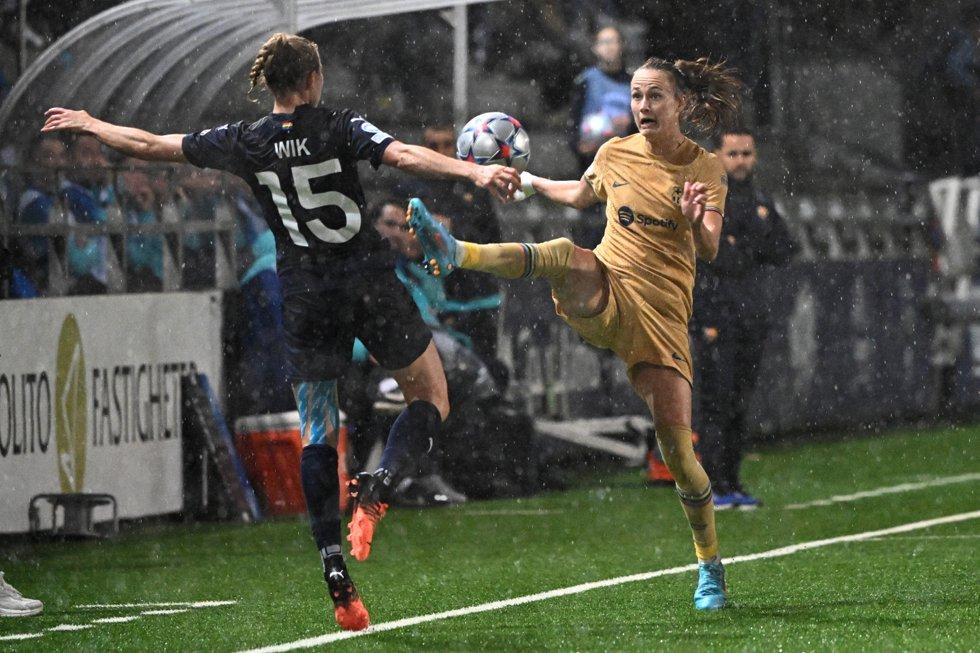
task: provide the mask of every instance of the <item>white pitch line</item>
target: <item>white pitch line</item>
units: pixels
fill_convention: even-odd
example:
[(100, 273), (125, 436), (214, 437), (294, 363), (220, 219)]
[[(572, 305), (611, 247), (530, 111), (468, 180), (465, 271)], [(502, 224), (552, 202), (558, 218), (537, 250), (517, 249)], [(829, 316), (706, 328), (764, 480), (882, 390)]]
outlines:
[(980, 480), (980, 473), (969, 473), (958, 475), (933, 479), (928, 481), (912, 483), (905, 483), (893, 486), (882, 487), (846, 495), (836, 495), (826, 499), (821, 499), (803, 503), (789, 504), (783, 507), (791, 510), (811, 507), (832, 505), (836, 503), (849, 502), (891, 494), (907, 492), (946, 485)]
[[(238, 602), (234, 600), (210, 601), (184, 602), (143, 603), (115, 604), (90, 604), (74, 606), (78, 609), (121, 609), (145, 607), (159, 607), (176, 606), (180, 609), (144, 610), (141, 615), (167, 615), (187, 612), (189, 608), (201, 608), (233, 605)], [(50, 632), (63, 632), (78, 631), (93, 628), (93, 624), (107, 624), (126, 623), (139, 619), (140, 615), (129, 615), (96, 619), (89, 624), (62, 624), (46, 629)], [(29, 633), (0, 636), (0, 641), (24, 640), (42, 637), (44, 633)]]
[(23, 634), (15, 634), (3, 636), (0, 636), (0, 641), (11, 641), (32, 639), (42, 637), (44, 633), (25, 633)]
[[(250, 650), (244, 653), (277, 653), (318, 646), (366, 635), (409, 627), (435, 621), (485, 612), (582, 593), (595, 589), (610, 587), (627, 583), (643, 581), (662, 576), (675, 575), (697, 570), (697, 563), (677, 567), (601, 580), (543, 592), (436, 613), (380, 623), (361, 631), (346, 631), (330, 633), (315, 637)], [(879, 537), (980, 518), (980, 510), (905, 524), (889, 528), (801, 543), (752, 554), (736, 556), (724, 560), (726, 565), (785, 556), (799, 552), (841, 543), (861, 541)]]
[(196, 608), (217, 607), (237, 604), (237, 600), (205, 600), (207, 601), (187, 602), (156, 602), (134, 603), (102, 604), (86, 604), (74, 606), (78, 609), (121, 609), (144, 608), (166, 608), (173, 607)]
[(131, 622), (140, 618), (140, 615), (128, 615), (126, 616), (111, 617), (96, 619), (91, 622), (94, 624), (110, 624)]
[(538, 516), (558, 514), (563, 514), (565, 510), (543, 509), (487, 509), (485, 510), (465, 510), (458, 513), (461, 516)]
[(980, 538), (980, 534), (951, 534), (949, 535), (928, 535), (906, 536), (899, 536), (884, 538), (876, 538), (868, 541), (913, 540), (946, 540), (969, 539), (976, 539)]

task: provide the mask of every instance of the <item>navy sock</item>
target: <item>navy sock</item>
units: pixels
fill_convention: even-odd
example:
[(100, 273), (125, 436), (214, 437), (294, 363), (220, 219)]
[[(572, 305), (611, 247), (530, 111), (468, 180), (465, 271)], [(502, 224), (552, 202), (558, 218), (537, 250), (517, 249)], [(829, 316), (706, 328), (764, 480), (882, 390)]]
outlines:
[(392, 425), (379, 467), (389, 472), (393, 478), (414, 474), (420, 460), (432, 447), (433, 441), (441, 425), (441, 415), (435, 405), (427, 401), (417, 400), (412, 402), (405, 408)]
[(301, 459), (301, 477), (303, 490), (306, 501), (312, 534), (321, 558), (325, 561), (329, 556), (339, 554), (341, 550), (341, 528), (339, 502), (339, 483), (337, 470), (338, 454), (332, 446), (321, 444), (310, 444), (303, 448)]

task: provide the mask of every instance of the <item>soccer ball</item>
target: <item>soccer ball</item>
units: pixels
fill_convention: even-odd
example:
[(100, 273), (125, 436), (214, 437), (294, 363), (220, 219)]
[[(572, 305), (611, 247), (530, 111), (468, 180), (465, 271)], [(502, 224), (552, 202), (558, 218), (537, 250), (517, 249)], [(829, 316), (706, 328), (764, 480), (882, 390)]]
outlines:
[(502, 112), (489, 112), (474, 117), (464, 126), (457, 140), (457, 155), (460, 159), (483, 165), (497, 164), (513, 167), (522, 173), (527, 167), (530, 153), (529, 136), (518, 120)]

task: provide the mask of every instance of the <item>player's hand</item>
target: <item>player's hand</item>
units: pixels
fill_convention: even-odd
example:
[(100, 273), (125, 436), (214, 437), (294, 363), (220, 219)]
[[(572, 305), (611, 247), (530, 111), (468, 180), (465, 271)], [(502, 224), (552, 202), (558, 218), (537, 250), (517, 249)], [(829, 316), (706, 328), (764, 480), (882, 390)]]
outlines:
[(85, 110), (73, 110), (56, 107), (48, 109), (45, 113), (45, 123), (40, 132), (66, 131), (73, 132), (88, 132), (94, 120)]
[(538, 178), (527, 171), (525, 171), (520, 174), (521, 186), (514, 194), (513, 199), (514, 202), (520, 202), (536, 194), (537, 192), (532, 183)]
[(681, 209), (683, 214), (690, 222), (693, 230), (698, 230), (703, 222), (705, 215), (705, 206), (707, 199), (707, 186), (699, 182), (685, 182), (681, 202)]
[(514, 168), (497, 165), (487, 165), (485, 166), (478, 166), (474, 180), (476, 186), (490, 190), (500, 201), (509, 201), (517, 190), (521, 188), (521, 182), (519, 174)]

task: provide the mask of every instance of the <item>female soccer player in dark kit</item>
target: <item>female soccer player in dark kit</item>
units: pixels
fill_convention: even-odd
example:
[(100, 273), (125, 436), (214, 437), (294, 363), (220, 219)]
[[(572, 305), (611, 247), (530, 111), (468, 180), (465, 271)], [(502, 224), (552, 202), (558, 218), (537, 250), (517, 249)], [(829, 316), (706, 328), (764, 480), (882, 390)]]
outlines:
[(515, 169), (499, 166), (479, 166), (398, 141), (351, 110), (318, 106), (324, 82), (317, 45), (301, 36), (277, 33), (262, 45), (250, 73), (251, 89), (265, 85), (274, 97), (272, 112), (254, 123), (236, 122), (190, 134), (158, 135), (101, 121), (83, 111), (49, 108), (42, 132), (65, 131), (88, 134), (127, 156), (154, 161), (181, 162), (228, 171), (248, 182), (277, 241), (277, 273), (281, 282), (289, 375), (299, 410), (304, 444), (300, 469), (313, 536), (323, 562), (324, 575), (340, 627), (355, 631), (369, 626), (369, 616), (350, 577), (342, 555), (336, 444), (338, 429), (337, 381), (350, 363), (354, 338), (360, 338), (380, 365), (391, 371), (408, 404), (393, 425), (377, 471), (360, 475), (351, 483), (355, 508), (348, 535), (353, 555), (361, 561), (368, 556), (376, 525), (387, 509), (388, 494), (400, 475), (413, 473), (416, 461), (428, 451), (449, 411), (445, 374), (428, 330), (408, 293), (394, 275), (391, 251), (365, 216), (365, 199), (356, 164), (366, 159), (375, 169), (384, 164), (415, 175), (467, 180), (507, 200), (521, 183)]

